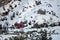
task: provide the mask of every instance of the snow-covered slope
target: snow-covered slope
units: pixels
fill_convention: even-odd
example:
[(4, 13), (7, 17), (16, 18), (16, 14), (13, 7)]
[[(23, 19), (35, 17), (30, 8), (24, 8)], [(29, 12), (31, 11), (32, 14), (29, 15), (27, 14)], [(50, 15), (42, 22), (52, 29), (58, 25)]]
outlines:
[[(26, 0), (24, 1), (24, 0), (22, 0), (20, 3), (19, 1), (16, 1), (12, 3), (10, 3), (4, 6), (5, 7), (5, 10), (3, 10), (3, 7), (2, 8), (0, 8), (1, 11), (0, 13), (2, 14), (4, 11), (8, 11), (8, 9), (11, 10), (8, 15), (2, 17), (7, 17), (7, 20), (10, 25), (14, 25), (14, 23), (15, 23), (17, 22), (20, 23), (21, 21), (27, 20), (28, 22), (34, 20), (39, 24), (39, 23), (43, 23), (44, 21), (43, 19), (45, 19), (47, 23), (47, 21), (50, 22), (50, 18), (52, 18), (52, 22), (57, 22), (57, 21), (60, 21), (59, 19), (60, 17), (59, 17), (59, 13), (58, 12), (60, 12), (58, 10), (60, 10), (58, 9), (57, 5), (59, 5), (59, 4), (57, 4), (58, 3), (58, 0), (39, 0), (39, 1), (37, 0), (38, 2), (41, 1), (41, 4), (38, 5), (36, 5), (35, 0)], [(37, 12), (39, 9), (45, 10), (46, 11), (46, 14), (45, 15), (38, 14), (38, 12)], [(13, 18), (13, 20), (10, 20), (11, 16), (13, 15), (13, 13), (15, 13), (15, 17)], [(15, 9), (12, 9), (9, 7), (9, 4), (12, 5), (13, 8)], [(17, 7), (16, 8), (14, 8), (15, 5), (17, 5)], [(1, 21), (2, 24), (5, 22)], [(55, 13), (56, 15), (53, 15)], [(18, 4), (20, 4), (19, 6)], [(16, 15), (18, 13), (18, 15)], [(50, 15), (49, 13), (51, 13)], [(30, 8), (31, 5), (31, 8)], [(1, 18), (2, 16), (0, 17)], [(34, 2), (32, 3), (32, 2)], [(54, 5), (54, 4), (56, 4)], [(26, 8), (26, 7), (28, 7)], [(54, 11), (52, 12), (52, 11)], [(58, 17), (57, 17), (58, 16)], [(31, 17), (32, 17), (32, 18)], [(58, 18), (59, 17), (59, 18)], [(14, 21), (14, 22), (13, 21)], [(19, 21), (19, 22), (18, 22)]]
[[(14, 0), (12, 0), (11, 2), (4, 6), (3, 7), (0, 7), (0, 24), (2, 24), (2, 26), (7, 26), (7, 27), (11, 27), (16, 24), (15, 23), (21, 23), (21, 22), (24, 22), (27, 21), (27, 23), (25, 23), (25, 25), (28, 25), (22, 29), (26, 32), (27, 32), (27, 29), (28, 31), (37, 30), (37, 29), (28, 29), (34, 26), (33, 25), (37, 23), (39, 26), (40, 24), (47, 23), (49, 25), (56, 22), (60, 22), (60, 1), (59, 0), (21, 0), (21, 1), (16, 0), (14, 1)], [(58, 30), (57, 29), (60, 28), (60, 27), (58, 27), (56, 26), (56, 31), (60, 33), (59, 31), (60, 29)], [(51, 29), (49, 29), (49, 30), (52, 30), (55, 29), (55, 27), (53, 29), (51, 28)], [(6, 16), (5, 13), (7, 13), (8, 12), (8, 14)], [(51, 36), (54, 38), (54, 35)], [(3, 20), (3, 18), (7, 18)], [(5, 24), (8, 23), (8, 25)], [(47, 28), (47, 31), (48, 31), (48, 28)], [(29, 23), (31, 23), (31, 25)], [(20, 29), (18, 29), (19, 31)], [(15, 16), (13, 17), (13, 16)], [(39, 10), (40, 10), (40, 11)], [(38, 11), (39, 11), (39, 12)], [(49, 26), (50, 27), (50, 26)], [(17, 29), (16, 29), (17, 30)], [(11, 31), (11, 30), (10, 30)], [(54, 39), (53, 39), (54, 40)], [(59, 39), (58, 40), (59, 40)]]

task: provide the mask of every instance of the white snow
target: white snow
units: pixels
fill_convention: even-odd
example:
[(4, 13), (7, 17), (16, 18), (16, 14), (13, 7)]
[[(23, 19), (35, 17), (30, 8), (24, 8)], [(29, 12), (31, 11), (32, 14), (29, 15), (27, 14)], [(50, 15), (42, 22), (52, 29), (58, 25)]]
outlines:
[[(41, 29), (36, 30), (38, 29), (32, 29), (34, 28), (30, 29), (28, 28), (32, 28), (30, 27), (34, 24), (36, 23), (41, 24), (45, 22), (50, 22), (51, 23), (60, 21), (60, 6), (59, 7), (56, 5), (60, 5), (60, 2), (59, 0), (38, 0), (36, 1), (41, 1), (42, 4), (38, 5), (38, 7), (35, 3), (35, 0), (23, 0), (20, 2), (16, 0), (17, 1), (13, 1), (13, 0), (11, 2), (4, 6), (6, 10), (4, 11), (2, 7), (0, 7), (0, 14), (1, 14), (6, 11), (8, 10), (6, 9), (10, 9), (10, 11), (8, 15), (6, 17), (8, 18), (7, 21), (9, 23), (9, 26), (7, 27), (10, 27), (16, 23), (16, 22), (19, 23), (22, 21), (27, 20), (27, 23), (28, 26), (22, 29), (16, 29), (10, 30), (9, 28), (10, 33), (12, 31), (19, 31), (23, 30), (24, 32), (33, 31), (34, 30), (39, 31)], [(51, 28), (52, 27), (46, 28), (40, 28), (42, 29), (46, 29), (49, 33), (50, 29), (51, 31), (55, 30), (55, 33), (59, 33), (59, 34), (54, 35), (56, 34), (52, 34), (52, 38), (54, 38), (51, 40), (59, 40), (60, 39), (60, 26), (58, 26)], [(46, 15), (37, 14), (37, 10), (39, 10), (40, 9), (45, 10), (51, 12), (52, 11), (56, 12), (55, 13), (59, 18), (57, 18), (57, 17), (50, 14), (46, 13)], [(16, 17), (12, 19), (14, 20), (10, 20), (10, 18), (13, 14), (14, 11), (16, 15), (17, 12), (18, 12), (19, 15), (17, 17), (17, 15), (14, 16)], [(0, 35), (1, 36), (4, 38), (9, 36), (10, 37), (12, 35)], [(0, 21), (0, 25), (1, 23), (3, 26), (6, 21)], [(12, 5), (14, 9), (12, 9), (8, 6), (11, 5)], [(32, 24), (32, 25), (30, 25), (28, 24), (31, 20)], [(49, 5), (50, 3), (52, 6), (53, 7), (48, 7)], [(51, 22), (50, 20), (50, 16), (53, 20)], [(33, 23), (33, 22), (32, 20), (35, 20), (37, 22)], [(14, 6), (17, 5), (17, 7), (15, 9)], [(0, 19), (4, 17), (2, 16), (0, 16)], [(47, 21), (42, 20), (45, 19)], [(29, 7), (30, 5), (32, 8)], [(27, 7), (28, 8), (25, 8), (23, 7)], [(13, 3), (13, 4), (10, 3), (14, 2)], [(20, 4), (20, 5), (17, 4), (21, 3)], [(34, 4), (35, 6), (36, 7), (33, 6)], [(32, 15), (33, 18), (31, 18)], [(23, 10), (24, 10), (24, 11), (23, 12)], [(13, 12), (12, 13), (12, 11), (13, 11)], [(21, 14), (21, 15), (20, 16), (20, 14)]]

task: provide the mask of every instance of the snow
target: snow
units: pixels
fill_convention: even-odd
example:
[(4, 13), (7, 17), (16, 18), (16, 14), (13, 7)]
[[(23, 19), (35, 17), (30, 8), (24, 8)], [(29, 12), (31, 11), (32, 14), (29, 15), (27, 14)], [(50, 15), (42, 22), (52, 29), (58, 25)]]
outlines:
[(16, 35), (0, 35), (1, 40), (5, 40), (6, 37), (8, 40), (10, 39), (7, 38), (14, 36), (18, 36)]
[[(13, 30), (9, 29), (9, 32), (14, 31), (12, 32), (17, 31), (22, 31), (27, 32), (36, 30), (34, 31), (40, 31), (42, 29), (44, 30), (45, 28), (48, 32), (49, 33), (51, 31), (55, 30), (55, 33), (59, 33), (55, 35), (56, 34), (52, 34), (52, 40), (59, 40), (60, 38), (60, 26), (52, 27), (44, 28), (38, 28), (40, 29), (34, 28), (30, 28), (36, 23), (41, 24), (45, 22), (53, 23), (54, 22), (60, 22), (60, 10), (60, 6), (56, 6), (59, 5), (60, 5), (60, 1), (58, 0), (38, 0), (36, 1), (41, 1), (42, 4), (38, 5), (35, 4), (35, 1), (37, 0), (22, 0), (21, 2), (16, 0), (17, 1), (12, 0), (11, 2), (4, 6), (6, 10), (3, 10), (3, 7), (0, 7), (0, 14), (1, 14), (6, 11), (7, 11), (8, 8), (10, 11), (8, 15), (6, 16), (0, 16), (0, 19), (6, 17), (7, 17), (7, 21), (0, 21), (0, 24), (5, 25), (5, 22), (8, 22), (9, 23), (8, 27), (10, 27), (16, 23), (16, 22), (19, 23), (22, 21), (23, 23), (26, 19), (27, 20), (27, 24), (29, 26), (24, 27), (26, 28), (18, 29), (11, 29)], [(39, 14), (36, 12), (40, 9), (48, 11), (50, 11), (45, 13), (47, 14), (43, 15)], [(51, 11), (55, 12), (55, 13), (59, 18), (58, 18), (55, 16), (51, 14), (48, 13), (51, 12)], [(14, 17), (12, 21), (10, 18), (13, 14), (13, 11), (15, 13), (15, 17)], [(8, 35), (0, 35), (1, 36), (4, 38), (4, 36), (8, 37), (9, 36), (10, 38), (11, 34), (10, 36)], [(12, 5), (12, 7), (15, 9), (12, 9), (8, 6), (11, 5)], [(52, 6), (53, 7), (48, 7), (49, 5), (50, 3)], [(28, 24), (31, 20), (31, 24), (33, 25), (30, 25)], [(16, 15), (17, 11), (19, 15), (18, 16)], [(51, 21), (50, 18), (54, 19)], [(33, 20), (37, 21), (34, 23)], [(15, 6), (15, 5), (17, 5), (16, 9)], [(35, 6), (36, 7), (33, 6), (34, 4)], [(29, 7), (30, 5), (31, 7), (32, 8)], [(32, 15), (32, 19), (31, 17)], [(12, 3), (13, 1), (13, 4)], [(21, 5), (18, 5), (19, 4)], [(28, 8), (25, 8), (26, 7)]]
[(56, 35), (57, 34), (53, 35), (52, 36), (53, 39), (51, 40), (60, 40), (60, 34)]

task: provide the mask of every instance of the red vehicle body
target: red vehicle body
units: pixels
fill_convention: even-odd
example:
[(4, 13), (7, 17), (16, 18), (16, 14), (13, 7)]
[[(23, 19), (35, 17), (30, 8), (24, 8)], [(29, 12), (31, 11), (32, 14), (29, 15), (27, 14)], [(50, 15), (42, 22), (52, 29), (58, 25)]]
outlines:
[(23, 24), (15, 24), (15, 26), (21, 28), (25, 27), (25, 25)]

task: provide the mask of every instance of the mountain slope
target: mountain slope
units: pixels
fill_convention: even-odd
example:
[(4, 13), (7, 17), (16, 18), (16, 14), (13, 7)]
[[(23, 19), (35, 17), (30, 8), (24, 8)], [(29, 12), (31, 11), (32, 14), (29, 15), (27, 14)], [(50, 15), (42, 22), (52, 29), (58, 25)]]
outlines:
[[(52, 30), (52, 27), (50, 26), (51, 24), (55, 24), (56, 23), (56, 26), (60, 26), (60, 3), (59, 3), (59, 0), (12, 0), (12, 1), (4, 6), (0, 7), (0, 23), (2, 25), (2, 27), (13, 27), (14, 26), (15, 27), (15, 23), (18, 23), (19, 24), (19, 23), (24, 23), (24, 22), (27, 22), (24, 25), (27, 25), (23, 29), (26, 32), (35, 30), (34, 28), (32, 28), (34, 26), (34, 24), (36, 24), (37, 23), (39, 25), (43, 24), (43, 23), (46, 23), (48, 25), (48, 27), (51, 27), (51, 29), (48, 30)], [(20, 29), (16, 29), (11, 31), (15, 31), (15, 30), (19, 31)], [(45, 29), (45, 26), (42, 29)], [(32, 29), (29, 29), (29, 28), (32, 28)], [(56, 29), (58, 29), (58, 27)], [(36, 30), (38, 29), (36, 28)], [(56, 30), (53, 28), (54, 30)], [(9, 30), (10, 32), (11, 30)], [(47, 29), (49, 28), (46, 29), (48, 31)], [(29, 30), (27, 31), (27, 30)], [(7, 24), (6, 24), (7, 23)], [(7, 25), (8, 24), (8, 25)], [(40, 29), (40, 28), (39, 28)], [(21, 29), (22, 30), (22, 29)], [(59, 39), (58, 40), (59, 40)]]

